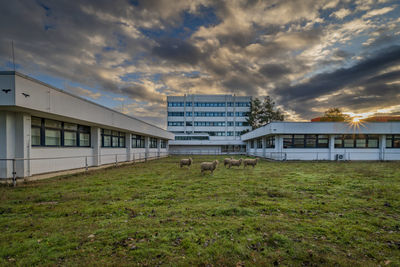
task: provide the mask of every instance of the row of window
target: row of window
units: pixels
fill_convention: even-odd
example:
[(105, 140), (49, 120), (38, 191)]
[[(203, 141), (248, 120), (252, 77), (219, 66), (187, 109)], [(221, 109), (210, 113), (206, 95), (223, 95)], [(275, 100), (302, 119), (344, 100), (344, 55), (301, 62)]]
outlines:
[[(205, 126), (215, 127), (219, 127), (227, 125), (228, 126), (233, 126), (234, 124), (234, 122), (230, 121), (226, 122), (222, 121), (216, 121), (218, 122), (212, 121), (195, 121), (194, 124), (194, 126), (200, 126), (207, 127)], [(184, 122), (178, 121), (169, 121), (168, 124), (168, 126), (184, 126), (185, 124)], [(236, 126), (249, 126), (248, 122), (236, 122)], [(193, 122), (191, 121), (187, 121), (186, 124), (186, 126), (193, 126)]]
[(335, 138), (335, 148), (378, 148), (379, 146), (379, 136), (377, 135), (336, 135)]
[[(186, 117), (190, 117), (194, 114), (195, 117), (223, 117), (227, 116), (228, 117), (233, 117), (235, 113), (236, 115), (236, 117), (244, 117), (248, 116), (248, 112), (235, 112), (237, 113), (231, 112), (186, 112)], [(168, 112), (168, 116), (173, 117), (183, 117), (185, 114), (184, 112)]]
[[(275, 148), (275, 140), (274, 136), (269, 136), (271, 137), (267, 137), (265, 141), (265, 147), (268, 148)], [(256, 140), (256, 142), (257, 148), (260, 149), (262, 148), (262, 138)], [(250, 144), (250, 148), (254, 148), (255, 143), (254, 140), (251, 140)]]
[(175, 136), (175, 140), (209, 140), (209, 137), (207, 136)]
[(32, 146), (54, 146), (77, 147), (90, 147), (90, 127), (76, 124), (69, 123), (35, 117), (31, 117), (31, 140)]
[[(329, 135), (312, 135), (308, 134), (306, 135), (283, 135), (283, 148), (329, 148)], [(334, 148), (379, 148), (379, 135), (369, 135), (356, 134), (352, 135), (335, 135), (335, 139)], [(386, 135), (386, 148), (400, 148), (400, 135)], [(274, 137), (271, 137), (266, 140), (266, 148), (275, 147), (274, 141)], [(262, 139), (257, 139), (257, 148), (262, 148)], [(254, 140), (251, 140), (250, 145), (251, 148), (254, 148)]]
[[(194, 106), (197, 107), (226, 107), (224, 106), (231, 107), (235, 106), (238, 107), (250, 107), (250, 102), (194, 102)], [(168, 107), (183, 107), (185, 104), (184, 102), (168, 102)], [(193, 102), (186, 102), (186, 105), (191, 107)]]
[(286, 148), (328, 148), (329, 146), (329, 136), (327, 135), (312, 135), (309, 134), (305, 135), (284, 135), (283, 138), (283, 147)]

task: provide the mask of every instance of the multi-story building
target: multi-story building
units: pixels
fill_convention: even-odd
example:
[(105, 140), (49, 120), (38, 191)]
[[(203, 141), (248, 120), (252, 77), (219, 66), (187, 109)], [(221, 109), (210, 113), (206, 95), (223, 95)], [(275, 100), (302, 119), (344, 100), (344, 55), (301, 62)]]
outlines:
[(167, 99), (167, 129), (175, 134), (175, 140), (170, 141), (170, 153), (195, 154), (244, 153), (246, 148), (245, 143), (240, 139), (240, 135), (251, 128), (248, 124), (247, 120), (250, 109), (251, 96), (221, 95), (185, 95), (183, 96), (168, 96)]

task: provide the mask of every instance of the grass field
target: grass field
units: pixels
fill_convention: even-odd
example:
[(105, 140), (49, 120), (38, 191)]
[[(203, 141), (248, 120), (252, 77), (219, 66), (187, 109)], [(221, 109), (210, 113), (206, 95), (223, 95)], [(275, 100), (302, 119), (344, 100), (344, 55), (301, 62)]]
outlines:
[(220, 164), (213, 175), (201, 175), (199, 165), (201, 161), (214, 159), (214, 157), (194, 157), (194, 164), (190, 169), (178, 167), (179, 157), (170, 157), (159, 160), (66, 177), (60, 177), (13, 187), (0, 187), (0, 265), (125, 265), (210, 266), (295, 265), (400, 266), (400, 162), (353, 162), (347, 163), (325, 162), (272, 162), (262, 161), (253, 169), (226, 169)]

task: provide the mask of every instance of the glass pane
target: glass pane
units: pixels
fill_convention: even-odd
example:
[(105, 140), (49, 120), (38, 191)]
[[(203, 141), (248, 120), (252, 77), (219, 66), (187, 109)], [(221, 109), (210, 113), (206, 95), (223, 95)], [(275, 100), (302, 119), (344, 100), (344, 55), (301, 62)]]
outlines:
[(64, 146), (75, 146), (77, 145), (76, 132), (71, 132), (65, 131), (64, 134)]
[(68, 123), (64, 123), (64, 130), (71, 130), (76, 131), (77, 129), (77, 125), (75, 124)]
[(82, 147), (86, 147), (90, 146), (90, 134), (86, 133), (81, 133), (79, 134), (80, 142), (80, 146)]
[(60, 146), (61, 144), (61, 140), (60, 135), (61, 137), (61, 132), (60, 130), (56, 130), (46, 129), (45, 132), (45, 145), (48, 146)]
[(120, 137), (120, 140), (119, 147), (125, 147), (125, 138), (124, 137)]
[(369, 139), (368, 142), (368, 147), (371, 148), (378, 148), (378, 140), (376, 139)]
[(119, 132), (117, 131), (112, 131), (112, 135), (115, 136), (119, 136)]
[(34, 127), (31, 130), (31, 142), (33, 146), (39, 146), (41, 145), (40, 140), (41, 139), (40, 136), (40, 130), (42, 129)]
[(112, 147), (118, 147), (118, 137), (113, 136), (112, 139)]
[(365, 148), (366, 146), (366, 139), (356, 139), (356, 147), (359, 148)]
[(345, 139), (344, 142), (344, 147), (347, 148), (353, 148), (354, 146), (354, 140), (352, 139)]
[(45, 127), (56, 128), (61, 128), (61, 122), (56, 121), (52, 120), (50, 120), (46, 119), (45, 122)]
[(39, 126), (40, 128), (41, 124), (41, 118), (33, 117), (31, 117), (31, 122), (32, 126)]
[(400, 148), (400, 139), (395, 139), (393, 142), (393, 148)]
[(88, 126), (84, 126), (80, 125), (79, 127), (79, 131), (84, 132), (85, 132), (89, 133), (90, 131), (90, 127)]
[(109, 136), (104, 136), (103, 139), (103, 146), (106, 147), (110, 147), (111, 145), (111, 137)]
[(120, 132), (119, 135), (121, 137), (125, 137), (125, 133), (124, 132)]
[(386, 141), (386, 147), (388, 148), (392, 148), (392, 138), (390, 137), (389, 139), (387, 136)]
[(111, 135), (111, 130), (105, 129), (103, 129), (103, 133), (109, 135)]

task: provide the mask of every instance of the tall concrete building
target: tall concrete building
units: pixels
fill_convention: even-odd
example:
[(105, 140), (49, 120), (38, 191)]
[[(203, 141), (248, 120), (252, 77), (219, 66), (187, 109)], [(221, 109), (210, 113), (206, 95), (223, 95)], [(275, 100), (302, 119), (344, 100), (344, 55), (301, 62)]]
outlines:
[(241, 140), (240, 136), (244, 131), (252, 129), (247, 123), (248, 113), (250, 109), (251, 96), (221, 95), (185, 95), (183, 96), (168, 96), (167, 99), (167, 129), (175, 134), (175, 140), (170, 141), (170, 153), (197, 154), (236, 153), (244, 153), (246, 150), (245, 143)]

